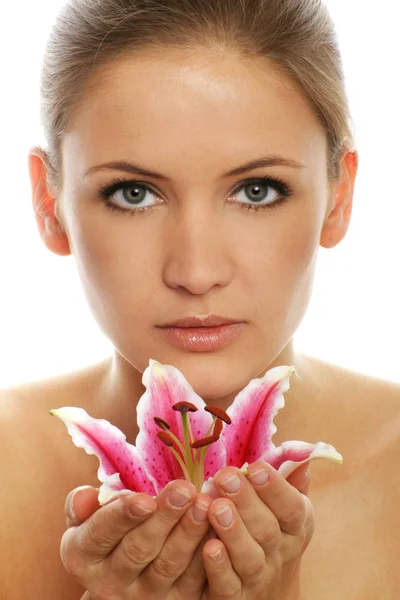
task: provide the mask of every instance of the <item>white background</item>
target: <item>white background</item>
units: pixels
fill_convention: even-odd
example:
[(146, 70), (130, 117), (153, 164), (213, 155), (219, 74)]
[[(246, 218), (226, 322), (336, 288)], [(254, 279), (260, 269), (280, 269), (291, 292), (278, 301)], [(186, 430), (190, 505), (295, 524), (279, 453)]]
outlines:
[[(297, 347), (306, 352), (353, 370), (400, 382), (397, 340), (400, 332), (399, 239), (400, 198), (398, 177), (400, 168), (400, 113), (398, 4), (396, 0), (382, 0), (378, 3), (366, 0), (329, 0), (327, 4), (337, 27), (344, 61), (349, 98), (355, 123), (360, 162), (352, 221), (348, 234), (339, 246), (331, 250), (321, 249), (312, 299), (306, 316), (296, 335)], [(1, 183), (0, 251), (0, 388), (75, 370), (99, 360), (111, 353), (111, 344), (101, 333), (87, 306), (76, 272), (73, 258), (53, 255), (44, 246), (37, 231), (33, 214), (27, 164), (27, 152), (32, 145), (45, 145), (39, 119), (39, 77), (43, 50), (53, 22), (64, 0), (21, 0), (17, 2), (5, 2), (1, 9), (2, 34), (0, 38), (1, 96), (1, 138), (0, 151)]]

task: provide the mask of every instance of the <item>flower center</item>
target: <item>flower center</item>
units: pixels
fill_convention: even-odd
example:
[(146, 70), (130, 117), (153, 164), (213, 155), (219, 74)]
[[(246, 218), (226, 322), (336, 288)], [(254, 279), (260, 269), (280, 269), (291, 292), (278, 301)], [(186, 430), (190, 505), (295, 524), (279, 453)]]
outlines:
[(229, 416), (225, 411), (218, 407), (212, 406), (207, 406), (203, 409), (212, 415), (212, 421), (208, 430), (205, 436), (199, 439), (195, 440), (193, 434), (189, 412), (195, 412), (199, 409), (193, 404), (184, 400), (173, 405), (171, 408), (181, 414), (184, 439), (180, 440), (172, 433), (170, 425), (165, 421), (159, 417), (154, 417), (155, 424), (162, 429), (157, 434), (158, 439), (164, 443), (170, 450), (178, 462), (186, 479), (194, 484), (200, 493), (204, 480), (204, 467), (205, 457), (210, 445), (218, 440), (222, 431), (223, 423), (230, 424), (231, 420)]

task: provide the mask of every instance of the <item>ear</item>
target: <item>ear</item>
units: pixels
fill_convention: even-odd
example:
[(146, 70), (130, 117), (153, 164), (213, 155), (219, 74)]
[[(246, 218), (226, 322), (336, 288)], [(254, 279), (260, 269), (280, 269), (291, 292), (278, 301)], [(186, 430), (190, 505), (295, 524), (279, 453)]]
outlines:
[(49, 189), (47, 173), (48, 169), (43, 153), (39, 148), (32, 148), (29, 152), (28, 161), (28, 165), (32, 191), (32, 197), (35, 214), (35, 218), (40, 235), (47, 248), (56, 254), (66, 256), (71, 254), (68, 237), (62, 226), (60, 221), (56, 214), (56, 197)]
[(358, 152), (346, 152), (341, 160), (339, 180), (334, 186), (331, 193), (331, 199), (321, 233), (320, 244), (322, 247), (329, 248), (336, 246), (346, 235), (349, 225), (352, 211), (355, 180), (358, 168)]

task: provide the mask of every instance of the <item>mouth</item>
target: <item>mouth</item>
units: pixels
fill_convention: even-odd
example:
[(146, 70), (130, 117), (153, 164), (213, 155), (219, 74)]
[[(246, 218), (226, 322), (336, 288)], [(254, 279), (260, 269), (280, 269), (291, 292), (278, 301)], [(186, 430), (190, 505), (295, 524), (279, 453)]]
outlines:
[(211, 315), (209, 316), (192, 316), (179, 319), (175, 321), (161, 326), (163, 328), (169, 328), (173, 327), (182, 328), (211, 328), (216, 327), (233, 325), (243, 323), (243, 321), (236, 319), (228, 318), (216, 315)]
[(204, 324), (200, 326), (181, 326), (173, 325), (160, 328), (163, 337), (168, 343), (182, 350), (194, 352), (210, 352), (224, 348), (239, 338), (246, 326), (245, 322), (225, 322), (220, 325), (208, 326)]

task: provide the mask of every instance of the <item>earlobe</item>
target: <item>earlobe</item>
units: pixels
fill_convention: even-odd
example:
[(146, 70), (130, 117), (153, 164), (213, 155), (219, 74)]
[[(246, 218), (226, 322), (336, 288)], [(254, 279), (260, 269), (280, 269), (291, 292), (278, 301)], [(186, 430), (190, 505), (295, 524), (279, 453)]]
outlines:
[(358, 152), (347, 152), (343, 158), (341, 164), (339, 181), (332, 192), (335, 198), (334, 206), (326, 216), (321, 232), (320, 241), (320, 245), (325, 248), (331, 248), (337, 245), (345, 236), (349, 227), (352, 212), (353, 202), (354, 187), (358, 166)]
[(56, 199), (49, 189), (47, 178), (47, 167), (41, 153), (36, 149), (31, 149), (28, 158), (28, 165), (31, 184), (33, 205), (36, 223), (41, 237), (47, 248), (56, 254), (63, 256), (69, 256), (71, 252), (68, 238), (56, 214), (55, 207)]

